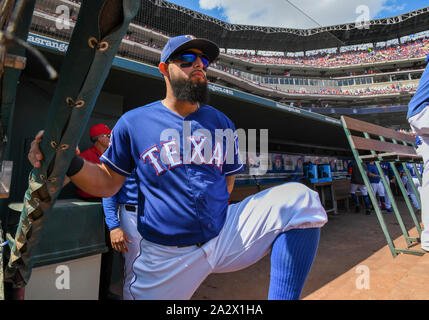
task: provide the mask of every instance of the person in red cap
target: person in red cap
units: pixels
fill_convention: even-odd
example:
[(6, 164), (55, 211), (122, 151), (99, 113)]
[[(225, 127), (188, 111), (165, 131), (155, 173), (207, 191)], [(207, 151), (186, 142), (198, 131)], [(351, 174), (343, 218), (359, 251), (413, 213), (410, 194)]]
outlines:
[[(100, 164), (99, 158), (106, 150), (110, 144), (110, 140), (111, 130), (104, 124), (100, 123), (92, 126), (90, 129), (90, 138), (93, 143), (91, 147), (80, 154), (81, 157), (91, 162)], [(101, 262), (99, 294), (99, 299), (104, 300), (108, 299), (113, 300), (117, 300), (120, 298), (115, 296), (110, 290), (111, 277), (113, 261), (113, 250), (111, 244), (109, 232), (105, 223), (105, 236), (106, 246), (108, 247), (108, 251), (102, 254)], [(94, 196), (85, 192), (80, 189), (77, 189), (77, 193), (79, 197), (86, 201), (101, 201), (101, 197)]]
[[(80, 154), (81, 157), (91, 162), (95, 163), (100, 164), (99, 158), (106, 150), (110, 144), (110, 140), (111, 130), (104, 124), (100, 123), (100, 124), (93, 125), (90, 129), (90, 138), (93, 143), (92, 147), (86, 150)], [(79, 189), (77, 189), (77, 193), (79, 197), (85, 200), (90, 200), (92, 199), (100, 201), (102, 200), (97, 197), (89, 194)]]

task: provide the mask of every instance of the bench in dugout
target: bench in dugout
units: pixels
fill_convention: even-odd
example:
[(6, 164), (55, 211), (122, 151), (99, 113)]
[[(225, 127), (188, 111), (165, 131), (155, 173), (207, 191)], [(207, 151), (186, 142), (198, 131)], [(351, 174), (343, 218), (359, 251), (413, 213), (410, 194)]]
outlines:
[[(422, 157), (416, 154), (415, 145), (415, 137), (397, 131), (345, 116), (341, 116), (341, 122), (345, 132), (352, 151), (368, 191), (369, 196), (394, 259), (399, 253), (404, 253), (418, 255), (423, 255), (424, 252), (409, 249), (416, 243), (420, 242), (421, 228), (410, 200), (406, 188), (403, 183), (399, 173), (398, 166), (405, 172), (410, 182), (412, 189), (421, 207), (421, 202), (418, 190), (414, 184), (409, 170), (406, 164), (411, 164), (421, 185), (421, 176), (416, 164), (422, 164)], [(386, 191), (385, 197), (389, 197), (394, 214), (397, 220), (402, 233), (406, 240), (407, 248), (396, 248), (390, 235), (376, 197), (372, 189), (369, 179), (364, 170), (362, 164), (369, 161), (374, 161), (380, 174), (382, 182)], [(389, 178), (385, 176), (380, 164), (382, 162), (389, 162), (392, 169), (413, 222), (418, 232), (418, 237), (410, 237), (402, 218), (390, 187)]]
[(338, 201), (344, 201), (344, 206), (347, 212), (349, 211), (350, 205), (350, 180), (346, 179), (341, 179), (339, 180), (333, 180), (334, 200), (334, 212), (338, 214)]

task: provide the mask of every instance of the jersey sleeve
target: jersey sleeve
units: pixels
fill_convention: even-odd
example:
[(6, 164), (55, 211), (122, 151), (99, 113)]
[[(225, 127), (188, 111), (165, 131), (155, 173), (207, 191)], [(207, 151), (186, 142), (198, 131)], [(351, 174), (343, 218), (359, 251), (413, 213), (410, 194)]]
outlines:
[(108, 198), (104, 198), (102, 199), (103, 209), (105, 217), (105, 221), (108, 228), (110, 230), (120, 227), (120, 224), (117, 213), (117, 193), (113, 196)]
[(129, 133), (129, 128), (125, 119), (121, 117), (113, 128), (111, 138), (111, 144), (105, 152), (100, 158), (100, 161), (105, 164), (120, 175), (129, 176), (134, 168), (135, 166), (131, 151), (131, 141)]
[(243, 167), (243, 163), (240, 156), (239, 145), (238, 137), (234, 124), (228, 118), (228, 127), (233, 131), (234, 135), (234, 145), (233, 150), (234, 148), (234, 153), (233, 157), (230, 157), (226, 156), (224, 165), (222, 167), (222, 173), (226, 175), (224, 176), (234, 175), (239, 173), (244, 169)]
[[(417, 89), (415, 93), (411, 99), (408, 105), (408, 111), (407, 118), (409, 118), (420, 112), (424, 108), (429, 105), (429, 65), (428, 63), (419, 81)], [(427, 64), (429, 61), (429, 54), (426, 59)]]

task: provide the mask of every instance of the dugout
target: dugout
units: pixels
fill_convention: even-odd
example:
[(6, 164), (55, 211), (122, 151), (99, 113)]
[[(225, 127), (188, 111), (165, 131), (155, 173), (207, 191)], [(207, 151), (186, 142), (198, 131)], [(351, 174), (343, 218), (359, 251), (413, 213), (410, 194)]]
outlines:
[[(350, 157), (351, 153), (343, 130), (339, 121), (335, 119), (278, 103), (274, 101), (215, 84), (210, 84), (210, 104), (223, 112), (235, 122), (236, 128), (249, 129), (269, 129), (269, 151), (327, 155), (342, 157)], [(1, 220), (5, 229), (7, 223), (18, 223), (8, 219), (9, 214), (14, 214), (8, 205), (22, 202), (24, 193), (28, 186), (28, 175), (31, 170), (27, 155), (31, 142), (38, 131), (44, 126), (56, 83), (48, 80), (43, 69), (34, 57), (28, 55), (27, 67), (21, 74), (17, 90), (15, 107), (9, 116), (12, 120), (10, 129), (12, 133), (9, 138), (10, 148), (10, 159), (14, 164), (9, 198), (2, 201)], [(89, 127), (96, 123), (102, 122), (112, 127), (124, 112), (163, 97), (165, 91), (163, 79), (157, 68), (130, 60), (117, 57), (97, 101), (85, 132), (79, 145), (82, 151), (91, 145), (89, 138)], [(100, 254), (106, 250), (102, 240), (102, 230), (96, 228), (92, 238), (79, 237), (79, 232), (63, 237), (58, 233), (58, 224), (65, 221), (54, 219), (44, 230), (45, 237), (36, 255), (36, 266), (41, 267), (68, 260), (89, 257)], [(101, 204), (87, 206), (78, 204), (66, 207), (65, 213), (68, 219), (75, 216), (83, 227), (80, 232), (90, 232), (94, 223), (102, 221)], [(52, 65), (59, 70), (64, 57), (63, 53), (42, 46), (40, 48)], [(62, 190), (58, 200), (59, 208), (72, 202), (75, 197), (75, 187), (71, 183)], [(70, 255), (71, 246), (77, 246), (81, 248)], [(62, 241), (53, 243), (47, 240), (53, 238)], [(43, 260), (44, 255), (52, 258)], [(92, 214), (85, 218), (85, 212)], [(79, 242), (71, 243), (77, 237)]]

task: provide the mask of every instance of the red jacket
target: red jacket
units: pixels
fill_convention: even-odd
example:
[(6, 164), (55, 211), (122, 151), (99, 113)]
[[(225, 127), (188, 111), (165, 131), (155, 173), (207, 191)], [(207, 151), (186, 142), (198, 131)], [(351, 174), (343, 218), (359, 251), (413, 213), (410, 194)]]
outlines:
[[(102, 154), (94, 145), (92, 147), (88, 149), (81, 153), (80, 154), (81, 157), (91, 162), (100, 164), (100, 160), (99, 159)], [(91, 195), (79, 189), (77, 189), (77, 193), (80, 197), (85, 198), (96, 198), (96, 196)]]

